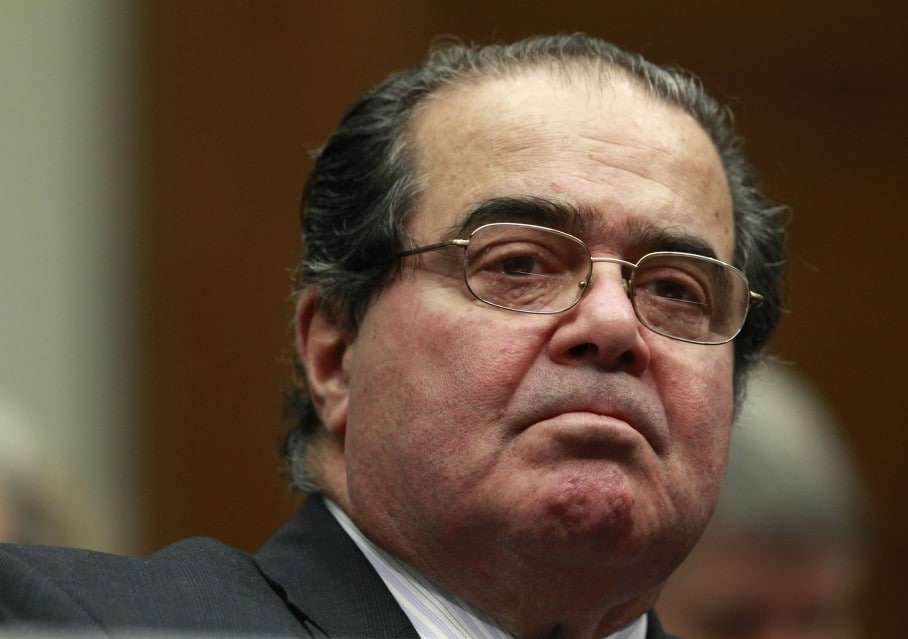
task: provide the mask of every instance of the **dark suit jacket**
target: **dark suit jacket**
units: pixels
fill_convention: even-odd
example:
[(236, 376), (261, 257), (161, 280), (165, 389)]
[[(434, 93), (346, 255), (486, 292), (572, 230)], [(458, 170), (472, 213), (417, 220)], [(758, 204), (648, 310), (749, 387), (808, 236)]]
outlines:
[[(310, 498), (301, 512), (253, 557), (212, 539), (198, 538), (182, 541), (147, 557), (122, 557), (87, 551), (30, 546), (0, 546), (0, 622), (7, 624), (34, 624), (73, 627), (94, 632), (111, 633), (133, 629), (177, 630), (193, 633), (224, 633), (305, 637), (359, 637), (419, 639), (414, 628), (365, 557), (328, 512), (321, 498)], [(657, 620), (650, 614), (648, 639), (665, 639)]]

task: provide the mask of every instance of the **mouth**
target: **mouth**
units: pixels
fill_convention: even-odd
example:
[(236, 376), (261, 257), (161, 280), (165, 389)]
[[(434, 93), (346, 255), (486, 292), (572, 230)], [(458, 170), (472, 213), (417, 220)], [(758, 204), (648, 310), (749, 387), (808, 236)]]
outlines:
[(584, 455), (595, 456), (603, 452), (634, 448), (643, 445), (650, 447), (658, 454), (666, 447), (664, 430), (660, 428), (653, 409), (642, 402), (627, 402), (621, 407), (602, 403), (595, 405), (554, 403), (534, 413), (531, 418), (521, 425), (520, 432), (533, 433), (550, 438), (560, 446), (567, 447)]
[(534, 434), (543, 436), (555, 443), (559, 447), (581, 457), (599, 457), (605, 454), (613, 454), (618, 451), (634, 449), (647, 442), (644, 436), (623, 417), (579, 410), (570, 410), (544, 419), (533, 424), (529, 428)]

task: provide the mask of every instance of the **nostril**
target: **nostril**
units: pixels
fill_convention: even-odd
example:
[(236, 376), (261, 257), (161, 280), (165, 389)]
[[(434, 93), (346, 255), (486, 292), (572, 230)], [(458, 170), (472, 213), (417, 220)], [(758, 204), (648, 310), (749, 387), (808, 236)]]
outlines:
[[(589, 343), (584, 343), (573, 347), (568, 350), (568, 354), (572, 359), (581, 360), (588, 358), (594, 358), (599, 354), (599, 349), (595, 344)], [(623, 367), (628, 367), (633, 366), (636, 361), (636, 355), (630, 350), (626, 350), (619, 355), (616, 362)]]
[(628, 350), (623, 352), (619, 357), (619, 361), (622, 365), (627, 367), (631, 366), (635, 363), (636, 359), (635, 355), (632, 351)]
[(593, 343), (584, 343), (573, 347), (568, 350), (568, 354), (573, 358), (580, 359), (590, 355), (594, 355), (598, 352), (598, 348)]

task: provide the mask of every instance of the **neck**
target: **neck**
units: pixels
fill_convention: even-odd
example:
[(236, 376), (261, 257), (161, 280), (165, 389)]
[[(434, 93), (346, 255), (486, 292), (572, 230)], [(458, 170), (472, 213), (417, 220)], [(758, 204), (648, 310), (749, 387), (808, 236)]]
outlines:
[(559, 573), (551, 570), (537, 571), (525, 566), (506, 575), (499, 571), (497, 575), (491, 575), (483, 556), (477, 555), (474, 564), (462, 564), (460, 571), (443, 574), (419, 567), (421, 572), (446, 589), (456, 594), (487, 614), (518, 639), (600, 639), (627, 626), (652, 607), (658, 594), (658, 587), (629, 596), (614, 596), (609, 593), (623, 591), (622, 584), (615, 586), (605, 583), (601, 574), (589, 574), (582, 570), (570, 570)]
[(518, 639), (600, 639), (627, 626), (651, 608), (656, 598), (657, 589), (646, 590), (631, 596), (611, 596), (612, 592), (626, 593), (631, 580), (618, 578), (610, 584), (605, 581), (601, 570), (591, 562), (590, 569), (574, 566), (569, 568), (548, 566), (536, 568), (514, 555), (504, 558), (470, 543), (470, 551), (465, 553), (453, 547), (413, 552), (380, 535), (370, 534), (347, 502), (339, 501), (340, 505), (359, 528), (377, 544), (445, 591), (461, 598)]
[(600, 639), (627, 626), (653, 606), (664, 576), (645, 575), (638, 569), (603, 566), (592, 557), (567, 564), (558, 561), (557, 553), (538, 553), (528, 558), (513, 550), (514, 545), (488, 535), (472, 526), (465, 526), (454, 535), (420, 535), (429, 543), (413, 544), (408, 534), (397, 526), (402, 518), (384, 510), (365, 512), (351, 501), (344, 472), (342, 447), (333, 442), (319, 447), (317, 458), (318, 477), (323, 492), (343, 509), (358, 528), (374, 542), (444, 589), (468, 602), (518, 639)]

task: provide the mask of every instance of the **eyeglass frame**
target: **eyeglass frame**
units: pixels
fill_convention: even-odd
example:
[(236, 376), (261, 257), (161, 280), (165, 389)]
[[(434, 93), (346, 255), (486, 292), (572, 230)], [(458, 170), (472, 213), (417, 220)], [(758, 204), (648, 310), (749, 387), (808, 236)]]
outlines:
[[(665, 337), (688, 343), (703, 345), (720, 345), (728, 343), (735, 339), (744, 328), (750, 307), (759, 305), (765, 300), (763, 295), (751, 290), (745, 272), (733, 265), (712, 257), (691, 253), (675, 251), (654, 251), (641, 256), (635, 263), (615, 257), (593, 256), (587, 244), (582, 239), (560, 230), (543, 226), (518, 222), (493, 222), (476, 227), (467, 238), (456, 238), (433, 243), (398, 252), (395, 258), (401, 258), (454, 246), (464, 249), (464, 258), (462, 268), (464, 283), (474, 298), (485, 304), (513, 312), (540, 315), (553, 315), (566, 312), (579, 305), (591, 288), (593, 276), (593, 267), (595, 263), (610, 263), (622, 265), (630, 269), (630, 275), (626, 278), (622, 273), (621, 278), (637, 319), (645, 328)], [(575, 300), (568, 306), (559, 310), (535, 310), (517, 309), (490, 301), (479, 296), (469, 284), (466, 265), (466, 252), (473, 237), (482, 230), (496, 226), (511, 226), (544, 231), (566, 238), (583, 247), (589, 259), (589, 266), (586, 276), (578, 284), (580, 291)], [(743, 281), (748, 292), (747, 304), (740, 326), (734, 334), (722, 341), (706, 342), (670, 335), (651, 326), (641, 318), (635, 302), (632, 279), (638, 265), (646, 259), (654, 256), (670, 256), (692, 258), (697, 260), (720, 265), (737, 273)]]

